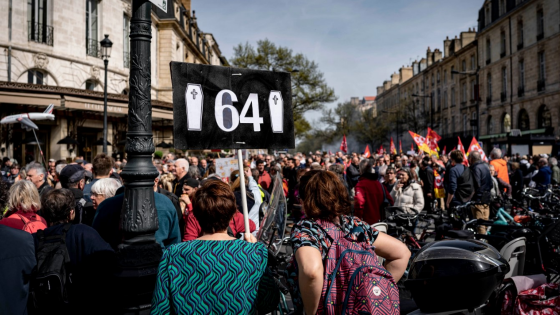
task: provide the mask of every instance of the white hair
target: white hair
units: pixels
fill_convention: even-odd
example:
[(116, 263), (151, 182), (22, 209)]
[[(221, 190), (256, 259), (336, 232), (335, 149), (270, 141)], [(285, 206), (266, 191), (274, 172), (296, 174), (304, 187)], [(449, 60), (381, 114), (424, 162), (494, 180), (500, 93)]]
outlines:
[(500, 159), (502, 157), (502, 153), (501, 149), (497, 148), (494, 148), (490, 153), (491, 160), (492, 159)]
[(104, 195), (106, 199), (114, 196), (118, 188), (120, 188), (121, 184), (115, 179), (111, 178), (104, 178), (96, 181), (93, 185), (91, 189), (91, 192), (97, 194)]

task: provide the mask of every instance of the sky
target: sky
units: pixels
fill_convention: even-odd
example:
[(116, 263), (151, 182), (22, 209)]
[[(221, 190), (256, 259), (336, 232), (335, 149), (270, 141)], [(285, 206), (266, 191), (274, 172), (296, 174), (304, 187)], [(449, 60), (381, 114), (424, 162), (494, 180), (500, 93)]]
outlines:
[[(447, 35), (452, 38), (471, 27), (477, 27), (478, 12), (484, 1), (478, 0), (345, 0), (192, 0), (191, 9), (195, 10), (199, 26), (202, 31), (214, 35), (224, 56), (229, 60), (233, 57), (233, 48), (240, 43), (248, 42), (254, 46), (258, 40), (267, 38), (275, 44), (292, 49), (294, 53), (303, 53), (307, 58), (316, 62), (330, 87), (334, 88), (338, 100), (325, 107), (334, 107), (339, 102), (349, 101), (351, 97), (376, 96), (376, 87), (380, 85), (402, 66), (410, 65), (412, 61), (426, 56), (427, 47), (443, 49), (443, 41)], [(304, 115), (310, 122), (317, 121), (322, 114), (315, 110)]]

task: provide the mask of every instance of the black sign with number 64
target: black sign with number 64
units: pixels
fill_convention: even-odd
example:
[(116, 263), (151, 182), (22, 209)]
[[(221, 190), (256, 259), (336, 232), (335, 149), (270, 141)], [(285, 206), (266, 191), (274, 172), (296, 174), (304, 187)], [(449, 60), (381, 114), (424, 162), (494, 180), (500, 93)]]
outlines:
[(195, 150), (206, 149), (265, 149), (294, 148), (295, 146), (290, 73), (284, 72), (277, 72), (175, 62), (170, 62), (173, 91), (174, 117), (174, 148)]

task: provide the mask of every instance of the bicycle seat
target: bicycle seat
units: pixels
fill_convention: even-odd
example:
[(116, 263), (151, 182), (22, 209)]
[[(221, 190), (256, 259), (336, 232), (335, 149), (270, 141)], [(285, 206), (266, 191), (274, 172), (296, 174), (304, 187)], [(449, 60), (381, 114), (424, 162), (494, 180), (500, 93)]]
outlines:
[(388, 226), (388, 227), (395, 228), (397, 227), (397, 224), (393, 222), (386, 222)]

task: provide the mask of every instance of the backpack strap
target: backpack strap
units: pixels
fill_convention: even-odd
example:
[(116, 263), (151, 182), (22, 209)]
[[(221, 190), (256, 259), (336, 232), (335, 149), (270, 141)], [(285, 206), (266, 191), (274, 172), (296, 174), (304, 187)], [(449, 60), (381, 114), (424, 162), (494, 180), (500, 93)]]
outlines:
[[(345, 236), (345, 234), (342, 230), (340, 226), (338, 226), (334, 223), (326, 220), (317, 219), (313, 219), (313, 220), (317, 225), (317, 226), (323, 230), (325, 234), (326, 234), (333, 239), (333, 242), (338, 239)], [(338, 217), (342, 226), (344, 221), (343, 221), (342, 217)]]

